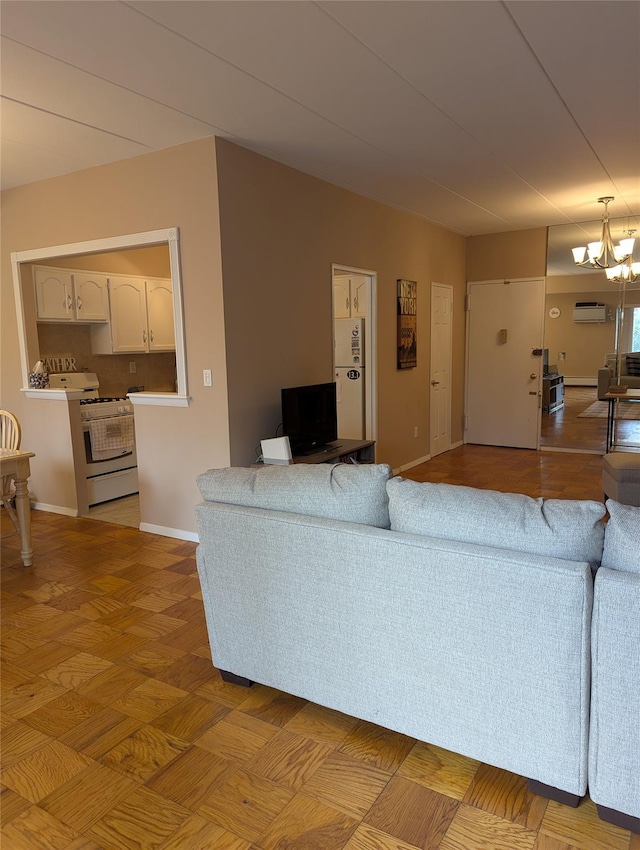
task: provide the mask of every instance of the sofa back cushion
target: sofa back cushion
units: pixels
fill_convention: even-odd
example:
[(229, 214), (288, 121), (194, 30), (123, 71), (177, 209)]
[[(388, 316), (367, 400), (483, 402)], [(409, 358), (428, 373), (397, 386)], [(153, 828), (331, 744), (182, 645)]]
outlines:
[(615, 570), (620, 570), (628, 572), (640, 573), (640, 508), (619, 503), (609, 498), (605, 504), (609, 513), (609, 518), (605, 528), (604, 549), (602, 559), (602, 566)]
[(640, 377), (640, 353), (630, 353), (625, 356), (626, 368), (626, 372), (629, 376), (636, 377)]
[(267, 465), (249, 468), (235, 467), (209, 470), (196, 479), (203, 498), (208, 501), (220, 502), (353, 522), (389, 529), (388, 499), (385, 485), (392, 474), (388, 464), (338, 464), (296, 464), (287, 466)]
[(391, 529), (555, 557), (599, 565), (602, 556), (604, 532), (602, 520), (606, 510), (600, 502), (590, 501), (551, 500), (445, 484), (419, 483), (396, 477), (387, 483)]

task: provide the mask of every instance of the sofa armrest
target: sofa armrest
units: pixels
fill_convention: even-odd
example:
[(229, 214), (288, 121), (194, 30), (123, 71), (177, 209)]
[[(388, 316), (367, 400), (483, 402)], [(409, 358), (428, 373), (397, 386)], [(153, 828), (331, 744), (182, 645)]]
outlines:
[(635, 829), (640, 828), (640, 783), (638, 779), (640, 768), (640, 624), (640, 574), (601, 568), (596, 575), (592, 627), (592, 689), (589, 749), (589, 789), (591, 797), (599, 809), (624, 815), (615, 822), (628, 828), (634, 828), (623, 816), (635, 821)]
[(598, 370), (597, 379), (597, 396), (599, 400), (605, 400), (605, 395), (608, 391), (613, 377), (613, 373), (609, 367), (603, 367)]

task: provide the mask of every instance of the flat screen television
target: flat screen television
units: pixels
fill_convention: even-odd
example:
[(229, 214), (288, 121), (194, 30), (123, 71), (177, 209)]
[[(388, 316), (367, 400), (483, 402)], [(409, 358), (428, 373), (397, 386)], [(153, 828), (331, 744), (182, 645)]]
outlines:
[(543, 376), (547, 376), (549, 373), (549, 349), (542, 349), (542, 358)]
[(327, 383), (281, 389), (281, 398), (283, 435), (288, 436), (293, 455), (312, 453), (328, 443), (337, 440), (337, 410), (336, 383)]

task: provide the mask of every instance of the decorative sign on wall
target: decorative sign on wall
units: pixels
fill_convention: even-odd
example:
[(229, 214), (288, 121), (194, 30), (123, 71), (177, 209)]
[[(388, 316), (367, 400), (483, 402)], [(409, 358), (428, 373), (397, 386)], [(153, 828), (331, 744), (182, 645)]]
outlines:
[(404, 369), (414, 368), (417, 364), (417, 282), (407, 280), (397, 279), (397, 369)]
[(51, 373), (66, 372), (73, 372), (77, 371), (76, 359), (72, 356), (56, 356), (54, 357), (48, 357), (43, 360), (43, 363), (46, 370)]

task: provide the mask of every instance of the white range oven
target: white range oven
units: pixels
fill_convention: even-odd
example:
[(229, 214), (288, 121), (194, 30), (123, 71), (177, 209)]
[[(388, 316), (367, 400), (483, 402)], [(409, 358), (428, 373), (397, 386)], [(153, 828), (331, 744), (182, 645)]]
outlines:
[(84, 395), (80, 400), (80, 411), (83, 445), (77, 455), (82, 458), (83, 467), (81, 471), (86, 481), (89, 506), (108, 501), (139, 492), (135, 438), (133, 404), (126, 398), (105, 398), (99, 396), (99, 386), (97, 376), (92, 373), (68, 373), (50, 376), (50, 386), (71, 389), (82, 389)]

